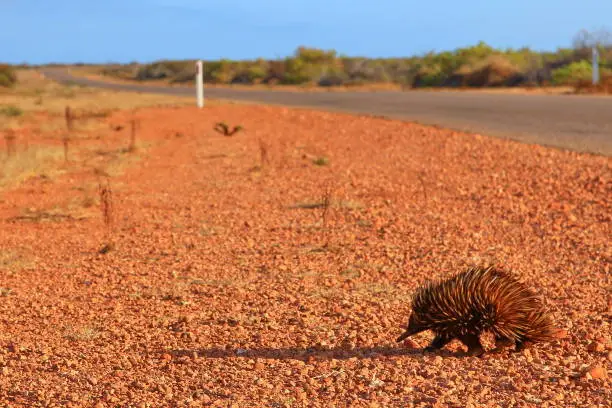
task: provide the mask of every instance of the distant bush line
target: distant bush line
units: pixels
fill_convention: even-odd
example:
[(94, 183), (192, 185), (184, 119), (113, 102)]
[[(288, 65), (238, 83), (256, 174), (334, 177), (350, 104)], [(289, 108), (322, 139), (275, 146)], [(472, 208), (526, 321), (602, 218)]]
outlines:
[(9, 65), (5, 64), (0, 64), (0, 87), (11, 87), (17, 83), (17, 76), (15, 71), (13, 67)]
[[(340, 56), (333, 50), (299, 47), (291, 57), (277, 60), (263, 60), (237, 61), (225, 60), (204, 62), (204, 81), (211, 84), (242, 84), (348, 86), (381, 83), (391, 83), (413, 88), (430, 87), (505, 87), (524, 86), (575, 85), (591, 78), (591, 50), (587, 48), (577, 49), (559, 49), (554, 52), (537, 52), (528, 48), (499, 50), (482, 42), (474, 46), (421, 56), (405, 58), (386, 58), (374, 59)], [(163, 60), (148, 64), (109, 65), (103, 68), (101, 73), (108, 76), (139, 81), (163, 80), (173, 83), (185, 83), (195, 81), (195, 60), (173, 61)], [(600, 72), (604, 78), (612, 74), (612, 47), (600, 47)]]

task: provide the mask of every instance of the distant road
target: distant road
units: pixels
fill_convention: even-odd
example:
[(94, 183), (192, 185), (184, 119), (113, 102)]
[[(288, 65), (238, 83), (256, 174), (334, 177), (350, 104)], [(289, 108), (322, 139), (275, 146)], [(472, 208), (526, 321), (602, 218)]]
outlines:
[[(289, 106), (309, 107), (327, 110), (379, 115), (473, 132), (526, 142), (603, 155), (612, 156), (612, 97), (564, 95), (535, 95), (471, 92), (388, 91), (382, 92), (306, 92), (218, 89), (205, 89), (205, 96), (212, 98), (259, 102)], [(72, 76), (67, 70), (56, 68), (41, 70), (48, 78), (62, 82), (68, 81), (89, 86), (118, 90), (179, 95), (195, 95), (195, 89), (113, 83)]]

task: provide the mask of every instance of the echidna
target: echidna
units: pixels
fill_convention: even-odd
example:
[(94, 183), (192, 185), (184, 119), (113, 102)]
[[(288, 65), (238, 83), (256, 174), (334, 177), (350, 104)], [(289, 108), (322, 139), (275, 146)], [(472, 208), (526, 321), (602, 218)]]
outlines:
[(518, 352), (528, 344), (553, 339), (556, 332), (552, 319), (534, 292), (507, 272), (494, 267), (472, 267), (445, 280), (427, 284), (417, 290), (412, 299), (412, 310), (406, 330), (396, 341), (401, 342), (408, 337), (426, 330), (433, 330), (435, 337), (430, 345), (425, 348), (426, 352), (440, 349), (456, 338), (468, 347), (468, 354), (478, 356), (485, 352), (478, 336), (484, 332), (493, 332), (497, 346), (514, 343)]

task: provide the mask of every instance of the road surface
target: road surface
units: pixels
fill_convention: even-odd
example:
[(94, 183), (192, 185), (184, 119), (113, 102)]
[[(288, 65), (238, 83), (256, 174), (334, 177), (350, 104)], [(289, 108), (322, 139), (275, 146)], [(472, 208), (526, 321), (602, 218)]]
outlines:
[[(307, 92), (219, 89), (205, 89), (205, 97), (246, 101), (356, 113), (380, 115), (427, 124), (433, 124), (449, 128), (560, 148), (611, 156), (612, 152), (612, 98), (599, 96), (557, 95), (538, 95), (466, 92), (393, 91), (377, 92)], [(43, 74), (56, 81), (77, 83), (88, 86), (119, 90), (191, 96), (195, 97), (195, 89), (186, 87), (182, 88), (113, 83), (73, 76), (66, 70), (55, 68), (41, 70)]]

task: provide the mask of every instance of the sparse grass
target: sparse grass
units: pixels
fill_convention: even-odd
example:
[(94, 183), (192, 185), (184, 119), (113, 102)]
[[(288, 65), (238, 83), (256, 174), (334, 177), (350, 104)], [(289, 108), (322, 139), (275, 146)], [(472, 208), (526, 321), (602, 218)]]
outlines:
[(11, 129), (6, 129), (4, 137), (6, 145), (6, 157), (10, 157), (14, 155), (16, 151), (16, 147), (15, 145), (16, 141), (16, 137), (15, 132)]
[(59, 147), (30, 147), (24, 150), (18, 150), (0, 163), (0, 188), (4, 188), (16, 185), (31, 177), (42, 176), (47, 177), (51, 177), (62, 172), (58, 164), (62, 162), (64, 157), (63, 149)]
[(19, 270), (31, 268), (34, 264), (33, 260), (15, 251), (9, 250), (0, 250), (0, 270), (5, 271), (13, 272)]
[(0, 106), (0, 116), (13, 117), (18, 117), (23, 115), (23, 111), (20, 107), (13, 105), (3, 105), (5, 106)]
[[(91, 137), (91, 133), (108, 127), (104, 120), (118, 109), (132, 109), (140, 107), (160, 105), (185, 105), (191, 102), (188, 98), (121, 92), (112, 92), (71, 85), (63, 85), (46, 79), (36, 70), (17, 70), (18, 81), (14, 87), (0, 89), (0, 117), (7, 117), (0, 122), (0, 131), (3, 131), (8, 157), (0, 161), (0, 188), (14, 187), (30, 177), (42, 175), (49, 178), (66, 170), (61, 167), (68, 161), (78, 161), (78, 155), (83, 149), (75, 150), (73, 141), (86, 137)], [(15, 138), (15, 129), (29, 127), (39, 134), (57, 139), (62, 142), (62, 147), (41, 146), (23, 149)], [(137, 155), (126, 156), (118, 154), (111, 157), (105, 165), (106, 172), (112, 175), (121, 173), (126, 166), (139, 159)], [(130, 144), (119, 153), (136, 151), (136, 136), (134, 132)], [(39, 113), (47, 114), (41, 121)], [(87, 156), (88, 151), (86, 147), (83, 151)], [(79, 161), (77, 165), (86, 164)]]
[(110, 181), (107, 176), (104, 181), (100, 180), (99, 185), (99, 195), (100, 209), (106, 230), (106, 242), (100, 250), (100, 253), (105, 254), (114, 248), (113, 237), (114, 210), (114, 206), (112, 190), (110, 185)]
[(80, 220), (89, 218), (89, 215), (81, 211), (74, 211), (74, 209), (68, 209), (57, 207), (49, 209), (43, 209), (39, 210), (35, 209), (25, 209), (21, 215), (11, 218), (11, 221), (47, 222), (60, 222), (66, 220)]
[(297, 203), (289, 207), (291, 209), (315, 209), (324, 208), (327, 204), (323, 201), (315, 201), (313, 202), (303, 202)]
[(199, 232), (201, 236), (210, 236), (219, 235), (224, 230), (220, 227), (210, 225), (203, 223), (200, 228)]
[(289, 206), (290, 209), (323, 209), (326, 207), (330, 207), (342, 209), (356, 210), (364, 208), (363, 204), (356, 201), (344, 200), (334, 200), (330, 197), (326, 202), (325, 194), (321, 200), (300, 202), (293, 205)]
[(81, 204), (83, 208), (90, 208), (96, 205), (99, 205), (99, 199), (90, 195), (84, 195), (86, 196), (82, 198)]
[(147, 146), (143, 144), (138, 144), (138, 153), (130, 153), (126, 147), (117, 152), (111, 154), (111, 158), (104, 166), (104, 170), (109, 176), (114, 177), (121, 175), (125, 170), (128, 166), (141, 160), (140, 152), (143, 152)]
[(73, 128), (74, 117), (70, 108), (70, 106), (66, 106), (65, 111), (65, 118), (67, 130), (70, 132), (74, 129)]
[(134, 152), (137, 150), (136, 141), (137, 131), (140, 127), (140, 121), (136, 119), (132, 119), (130, 123), (131, 124), (130, 131), (131, 129), (130, 136), (130, 143), (127, 149), (128, 152)]
[(68, 157), (69, 147), (70, 137), (67, 133), (63, 138), (62, 142), (63, 142), (64, 157), (64, 161), (67, 162), (68, 162)]
[(102, 119), (109, 116), (114, 110), (131, 109), (142, 107), (162, 105), (179, 105), (183, 106), (192, 104), (191, 98), (186, 97), (102, 90), (74, 85), (63, 85), (47, 79), (35, 70), (17, 70), (18, 82), (13, 88), (0, 89), (0, 106), (11, 106), (21, 111), (25, 115), (32, 112), (48, 112), (54, 114), (64, 114), (66, 106), (69, 105), (79, 120), (85, 118)]
[(262, 139), (259, 139), (258, 142), (259, 146), (260, 158), (260, 168), (264, 168), (264, 165), (269, 164), (270, 160), (269, 155), (269, 144)]
[(77, 221), (92, 218), (95, 214), (93, 207), (97, 201), (88, 195), (83, 198), (74, 198), (62, 205), (57, 204), (50, 208), (41, 209), (33, 208), (26, 208), (22, 210), (20, 215), (15, 216), (10, 219), (11, 221), (30, 222), (61, 222), (67, 220)]
[(101, 336), (102, 332), (98, 328), (91, 326), (86, 326), (76, 327), (71, 325), (65, 327), (63, 337), (68, 340), (75, 342), (80, 341), (91, 341), (95, 340)]
[(318, 166), (325, 166), (329, 164), (329, 160), (327, 157), (323, 156), (319, 157), (318, 157), (313, 160), (313, 164), (317, 165)]

